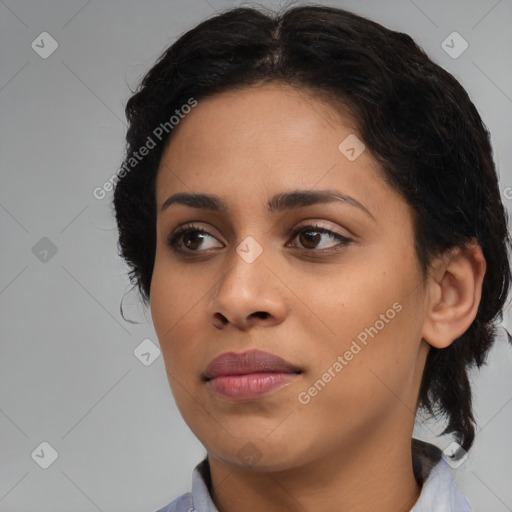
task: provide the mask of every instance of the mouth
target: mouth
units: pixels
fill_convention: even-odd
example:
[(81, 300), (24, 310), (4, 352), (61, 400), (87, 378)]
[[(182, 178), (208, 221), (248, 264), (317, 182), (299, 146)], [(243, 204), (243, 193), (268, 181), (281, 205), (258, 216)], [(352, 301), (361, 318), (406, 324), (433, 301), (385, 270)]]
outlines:
[(207, 367), (202, 375), (202, 380), (209, 386), (211, 390), (225, 398), (236, 400), (245, 400), (257, 398), (268, 394), (289, 384), (303, 372), (300, 368), (273, 354), (257, 350), (252, 350), (241, 353), (228, 352), (214, 359)]

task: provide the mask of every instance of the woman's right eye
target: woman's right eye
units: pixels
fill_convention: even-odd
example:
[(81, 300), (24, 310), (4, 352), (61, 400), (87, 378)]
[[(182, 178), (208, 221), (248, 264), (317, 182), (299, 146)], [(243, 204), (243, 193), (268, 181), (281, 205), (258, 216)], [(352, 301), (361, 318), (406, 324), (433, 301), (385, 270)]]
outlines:
[(181, 227), (171, 234), (167, 240), (167, 245), (171, 247), (175, 252), (184, 253), (203, 252), (208, 249), (215, 248), (216, 246), (207, 247), (202, 250), (198, 250), (201, 246), (207, 237), (215, 239), (212, 235), (202, 228), (198, 226), (184, 226), (186, 227)]

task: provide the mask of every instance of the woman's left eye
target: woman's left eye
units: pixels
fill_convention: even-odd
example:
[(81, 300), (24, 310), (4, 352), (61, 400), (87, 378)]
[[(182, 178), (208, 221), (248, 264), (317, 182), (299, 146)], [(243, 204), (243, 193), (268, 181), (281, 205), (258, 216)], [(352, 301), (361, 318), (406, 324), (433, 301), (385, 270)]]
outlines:
[[(300, 249), (304, 248), (308, 250), (315, 249), (334, 249), (336, 246), (341, 247), (349, 245), (352, 241), (352, 240), (337, 233), (322, 227), (314, 225), (307, 226), (303, 226), (293, 232), (293, 237), (296, 238), (298, 237), (301, 245)], [(337, 241), (338, 242), (326, 247), (318, 247), (318, 244), (322, 241), (322, 237)]]

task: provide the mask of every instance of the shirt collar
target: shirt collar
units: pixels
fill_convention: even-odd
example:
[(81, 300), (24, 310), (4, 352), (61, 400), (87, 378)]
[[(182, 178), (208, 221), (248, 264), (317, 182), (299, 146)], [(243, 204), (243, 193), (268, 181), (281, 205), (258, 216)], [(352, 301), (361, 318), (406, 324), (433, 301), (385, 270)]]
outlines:
[(413, 438), (412, 443), (413, 471), (417, 481), (422, 488), (420, 495), (410, 512), (430, 512), (434, 510), (437, 512), (472, 512), (471, 506), (466, 498), (461, 494), (451, 473), (451, 468), (442, 456), (441, 450), (433, 445)]

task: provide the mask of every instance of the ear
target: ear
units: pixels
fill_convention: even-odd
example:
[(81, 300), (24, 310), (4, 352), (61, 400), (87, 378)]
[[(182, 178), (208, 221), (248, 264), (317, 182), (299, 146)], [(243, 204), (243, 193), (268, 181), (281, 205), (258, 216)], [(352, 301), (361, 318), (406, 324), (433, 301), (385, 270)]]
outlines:
[(463, 248), (459, 247), (450, 249), (434, 260), (428, 281), (427, 307), (422, 335), (425, 341), (436, 348), (445, 348), (466, 331), (476, 317), (481, 297), (483, 281), (486, 269), (486, 262), (481, 249), (475, 238)]

